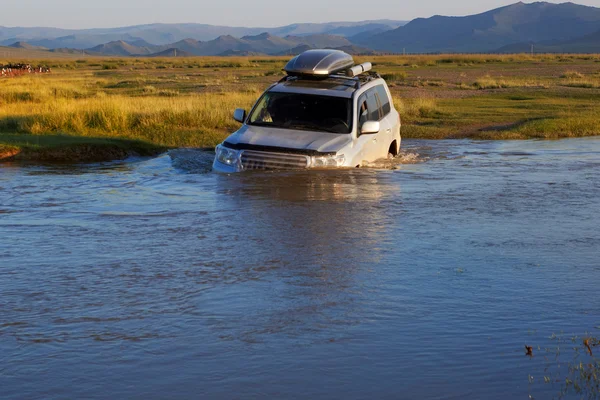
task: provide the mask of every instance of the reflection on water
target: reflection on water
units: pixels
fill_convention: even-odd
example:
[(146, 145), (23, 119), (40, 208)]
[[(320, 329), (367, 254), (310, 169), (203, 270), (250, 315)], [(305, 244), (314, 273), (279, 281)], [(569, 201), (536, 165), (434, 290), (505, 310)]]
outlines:
[[(561, 388), (543, 384), (543, 359), (524, 357), (523, 344), (550, 346), (548, 336), (557, 331), (580, 335), (600, 322), (600, 298), (596, 297), (600, 266), (597, 262), (600, 188), (600, 139), (548, 142), (405, 142), (401, 157), (370, 168), (340, 171), (246, 173), (228, 176), (209, 173), (213, 154), (184, 149), (156, 159), (76, 166), (5, 164), (0, 169), (0, 381), (3, 398), (151, 398), (230, 397), (243, 392), (245, 397), (399, 398), (473, 398), (551, 397)], [(527, 377), (531, 372), (537, 379), (530, 385)]]

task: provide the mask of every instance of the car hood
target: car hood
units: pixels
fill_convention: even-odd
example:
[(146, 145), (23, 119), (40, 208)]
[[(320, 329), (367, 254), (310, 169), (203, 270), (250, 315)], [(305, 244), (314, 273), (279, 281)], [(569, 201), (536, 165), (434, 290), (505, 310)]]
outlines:
[(323, 132), (319, 132), (296, 130), (251, 126), (245, 126), (227, 138), (227, 142), (234, 145), (251, 145), (284, 148), (299, 150), (307, 150), (321, 152), (337, 152), (347, 144), (351, 142), (351, 134), (338, 134)]

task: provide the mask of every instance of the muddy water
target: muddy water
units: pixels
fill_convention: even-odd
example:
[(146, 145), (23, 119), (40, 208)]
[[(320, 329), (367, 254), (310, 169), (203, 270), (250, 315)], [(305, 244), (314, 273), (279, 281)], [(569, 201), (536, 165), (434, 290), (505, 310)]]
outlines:
[[(550, 347), (552, 334), (582, 335), (600, 326), (600, 139), (516, 142), (406, 142), (401, 158), (373, 169), (306, 173), (259, 173), (225, 176), (208, 173), (212, 156), (185, 150), (153, 159), (72, 167), (5, 164), (0, 169), (0, 398), (10, 398), (480, 398), (549, 398), (562, 387), (543, 383), (544, 356), (536, 348)], [(536, 346), (534, 358), (525, 357), (524, 344)]]

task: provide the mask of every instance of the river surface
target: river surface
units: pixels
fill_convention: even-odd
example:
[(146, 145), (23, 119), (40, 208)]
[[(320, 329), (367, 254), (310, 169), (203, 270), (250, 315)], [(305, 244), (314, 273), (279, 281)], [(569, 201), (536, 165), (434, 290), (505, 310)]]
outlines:
[[(6, 164), (0, 165), (0, 399), (318, 398), (462, 399), (551, 398), (561, 391), (561, 383), (546, 384), (543, 379), (556, 334), (571, 337), (600, 332), (600, 138), (555, 141), (482, 142), (462, 141), (404, 141), (404, 152), (395, 169), (365, 169), (338, 171), (249, 173), (227, 176), (209, 173), (212, 154), (181, 150), (157, 158), (81, 166)], [(525, 356), (524, 345), (533, 346), (534, 357)]]

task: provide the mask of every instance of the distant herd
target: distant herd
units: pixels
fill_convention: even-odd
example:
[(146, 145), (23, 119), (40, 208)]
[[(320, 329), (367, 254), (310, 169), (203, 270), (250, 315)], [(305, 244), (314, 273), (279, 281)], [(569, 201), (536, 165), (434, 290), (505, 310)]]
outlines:
[(44, 66), (33, 66), (29, 64), (8, 64), (6, 65), (0, 65), (0, 77), (13, 77), (28, 74), (51, 73), (51, 68)]

